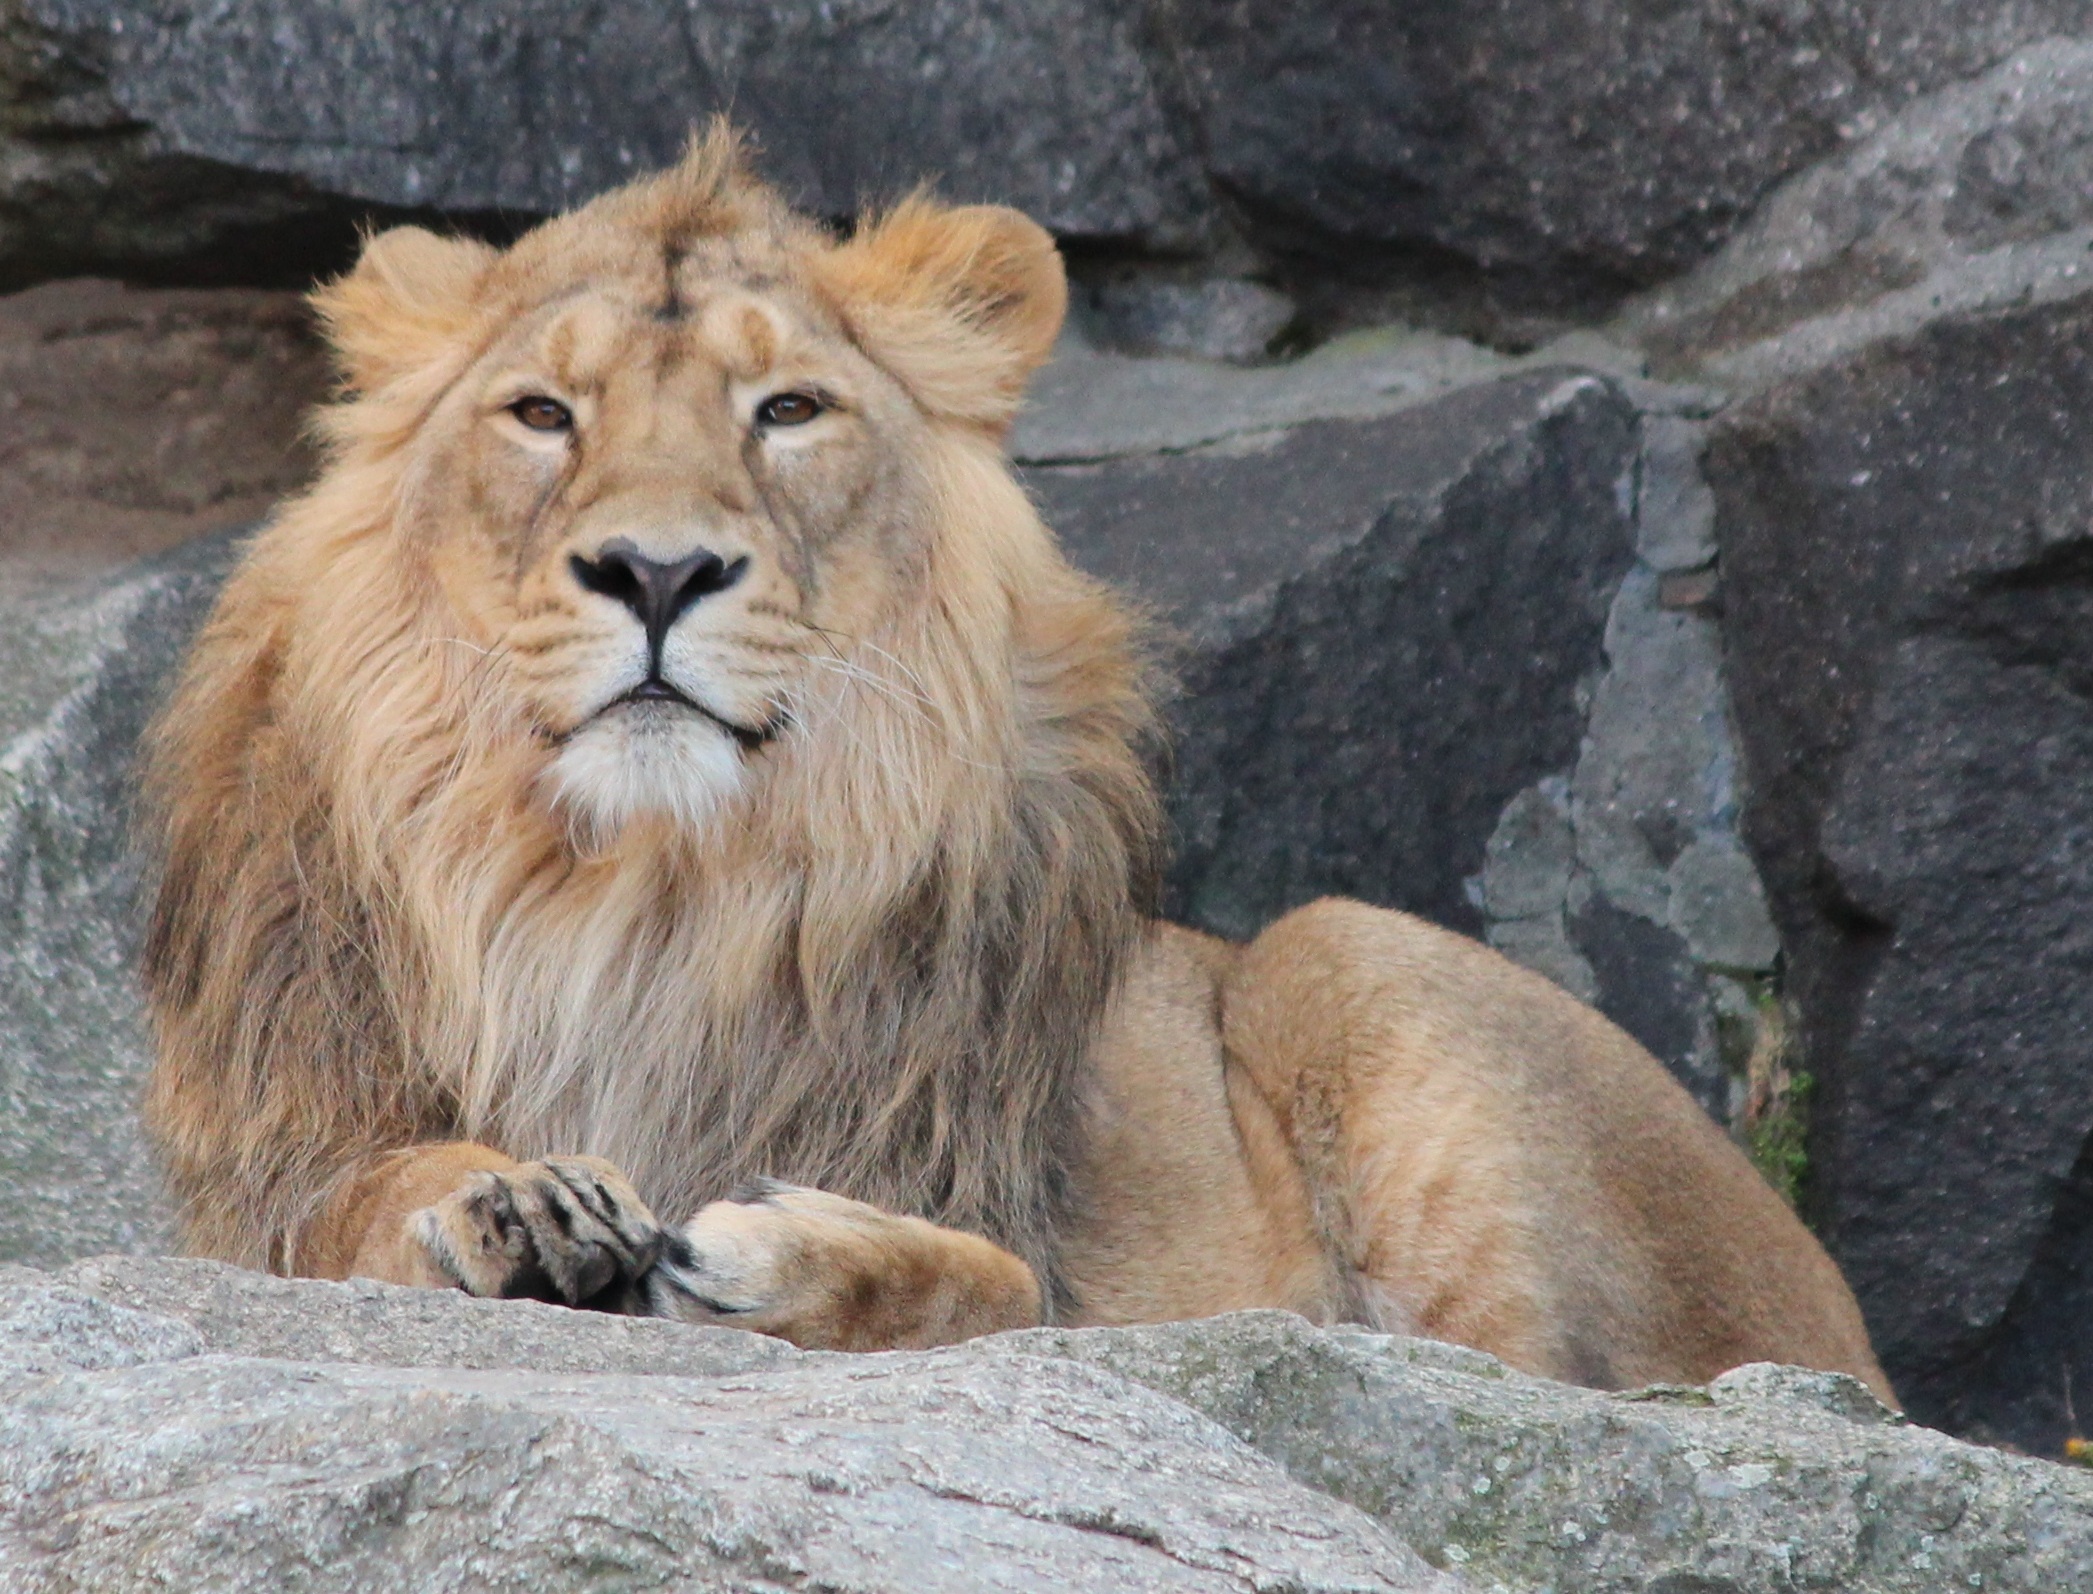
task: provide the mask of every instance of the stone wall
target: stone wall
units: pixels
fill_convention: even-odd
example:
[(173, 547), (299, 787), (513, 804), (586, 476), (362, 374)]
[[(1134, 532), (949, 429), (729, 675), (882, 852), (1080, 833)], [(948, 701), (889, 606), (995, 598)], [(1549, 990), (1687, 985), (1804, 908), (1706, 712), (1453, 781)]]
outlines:
[(2093, 1388), (2093, 849), (2088, 450), (2093, 434), (2093, 6), (2062, 0), (1387, 5), (986, 0), (573, 4), (323, 5), (307, 0), (14, 0), (0, 7), (0, 286), (0, 364), (9, 372), (0, 568), (0, 1256), (49, 1263), (166, 1240), (128, 1108), (146, 1050), (131, 975), (139, 863), (124, 846), (129, 749), (249, 522), (310, 466), (294, 423), (325, 377), (289, 289), (348, 260), (358, 224), (413, 216), (499, 235), (673, 155), (694, 120), (731, 106), (797, 198), (837, 218), (919, 181), (1024, 205), (1062, 236), (1077, 280), (1075, 322), (1011, 441), (1026, 481), (1079, 561), (1143, 597), (1171, 627), (1177, 668), (1173, 912), (1230, 935), (1327, 890), (1411, 908), (1481, 937), (1595, 1003), (1643, 1040), (1799, 1201), (1851, 1275), (1892, 1373), (1923, 1419), (2053, 1453), (2079, 1423), (2071, 1390)]

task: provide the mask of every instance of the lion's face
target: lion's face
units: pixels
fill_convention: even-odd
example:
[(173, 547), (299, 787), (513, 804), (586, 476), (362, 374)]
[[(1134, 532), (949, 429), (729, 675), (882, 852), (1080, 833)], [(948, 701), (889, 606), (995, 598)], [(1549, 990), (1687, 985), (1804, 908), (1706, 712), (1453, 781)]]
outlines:
[(924, 463), (940, 434), (995, 435), (1061, 317), (1061, 274), (1049, 240), (1015, 212), (911, 206), (839, 246), (772, 207), (767, 198), (694, 176), (688, 167), (548, 225), (505, 253), (406, 229), (374, 240), (358, 270), (321, 297), (357, 396), (344, 409), (354, 436), (360, 408), (379, 416), (420, 403), (389, 432), (366, 416), (362, 435), (384, 434), (403, 460), (397, 529), (445, 607), (443, 642), (481, 659), (475, 691), (505, 693), (516, 734), (536, 744), (538, 785), (547, 800), (601, 835), (639, 814), (699, 824), (804, 744), (835, 682), (860, 676), (901, 604), (924, 587), (924, 567), (936, 526), (950, 531)]
[(426, 439), (434, 464), (420, 522), (437, 549), (435, 567), (472, 645), (500, 655), (529, 720), (552, 753), (547, 774), (562, 800), (602, 827), (651, 810), (698, 821), (739, 788), (821, 698), (820, 683), (881, 627), (923, 556), (919, 484), (906, 462), (922, 452), (923, 419), (897, 383), (862, 354), (810, 293), (752, 287), (743, 273), (698, 251), (672, 265), (582, 287), (521, 319), (469, 372)]

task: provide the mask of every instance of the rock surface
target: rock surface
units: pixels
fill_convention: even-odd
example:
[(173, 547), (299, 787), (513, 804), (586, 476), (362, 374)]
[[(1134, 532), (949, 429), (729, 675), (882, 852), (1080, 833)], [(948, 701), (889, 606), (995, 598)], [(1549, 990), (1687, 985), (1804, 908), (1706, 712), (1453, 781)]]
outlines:
[(1738, 0), (1598, 0), (1537, 8), (1520, 2), (1394, 5), (1356, 0), (1306, 6), (1277, 0), (1208, 5), (1158, 0), (1156, 33), (1167, 42), (1215, 184), (1267, 248), (1306, 255), (1324, 273), (1333, 260), (1425, 269), (1452, 259), (1497, 274), (1514, 298), (1559, 305), (1598, 302), (1668, 276), (1711, 252), (1774, 184), (1924, 91), (1982, 72), (2019, 45), (2086, 26), (2083, 0), (1971, 0), (1954, 4), (1853, 0), (1797, 6)]
[(1754, 791), (1745, 830), (1770, 888), (1823, 1108), (1815, 1188), (1829, 1236), (1862, 1302), (1886, 1367), (1922, 1417), (2054, 1450), (2072, 1422), (2072, 1388), (2092, 1388), (2093, 1099), (2086, 1082), (2093, 1028), (2093, 724), (2085, 640), (2093, 621), (2093, 295), (2006, 313), (1943, 317), (1913, 337), (1874, 344), (1816, 373), (1781, 384), (1717, 422), (1708, 460), (1719, 512), (1733, 696)]
[(742, 0), (697, 7), (661, 0), (603, 11), (540, 0), (466, 0), (446, 7), (440, 28), (414, 0), (340, 7), (271, 0), (198, 7), (165, 0), (19, 0), (1, 22), (0, 277), (97, 267), (196, 264), (257, 242), (297, 258), (330, 230), (343, 247), (357, 210), (548, 214), (676, 157), (693, 126), (728, 108), (760, 138), (769, 174), (815, 211), (840, 217), (936, 176), (950, 195), (1018, 203), (1061, 233), (1182, 247), (1210, 224), (1207, 188), (1165, 117), (1130, 16), (1097, 0), (948, 0), (908, 5)]
[(1800, 375), (1888, 337), (1908, 336), (1941, 317), (2083, 294), (2093, 270), (2093, 39), (2049, 39), (2017, 53), (1982, 76), (1912, 101), (1869, 136), (1778, 189), (1717, 259), (1628, 309), (1619, 330), (1649, 351), (1662, 369), (1694, 372), (1733, 387), (1753, 388)]
[(133, 748), (232, 562), (234, 542), (219, 535), (133, 567), (87, 596), (71, 591), (0, 601), (0, 957), (0, 1216), (0, 1259), (59, 1261), (101, 1250), (161, 1250), (169, 1238), (157, 1180), (136, 1127), (135, 1096), (150, 1054), (135, 977), (141, 864), (129, 845)]
[(1624, 480), (1632, 471), (1636, 433), (1632, 408), (1600, 379), (1561, 370), (1482, 385), (1383, 421), (1315, 421), (1214, 454), (1158, 454), (1082, 467), (1032, 468), (1025, 479), (1076, 562), (1145, 598), (1184, 634), (1183, 691), (1175, 717), (1177, 855), (1170, 909), (1220, 933), (1246, 937), (1284, 910), (1324, 893), (1366, 897), (1480, 929), (1463, 889), (1500, 810), (1522, 786), (1574, 758), (1582, 726), (1576, 688), (1598, 668), (1605, 610), (1633, 552)]
[[(336, 1590), (833, 1587), (905, 1591), (1017, 1589), (1447, 1591), (1456, 1586), (1356, 1509), (1317, 1495), (1192, 1410), (1105, 1373), (1040, 1356), (951, 1352), (863, 1359), (798, 1357), (777, 1346), (740, 1356), (728, 1332), (687, 1340), (679, 1371), (552, 1373), (530, 1361), (538, 1347), (497, 1340), (513, 1313), (499, 1305), (471, 1325), (484, 1352), (499, 1343), (508, 1360), (495, 1370), (261, 1358), (194, 1329), (19, 1275), (0, 1285), (0, 1362), (13, 1369), (0, 1419), (0, 1572), (14, 1588), (273, 1590), (315, 1582)], [(353, 1291), (295, 1285), (323, 1313)], [(581, 1342), (601, 1325), (577, 1317), (552, 1335)]]
[[(21, 1587), (184, 1588), (273, 1588), (322, 1561), (335, 1588), (390, 1587), (573, 1587), (616, 1571), (633, 1586), (742, 1587), (833, 1579), (860, 1588), (1469, 1588), (1519, 1594), (1784, 1594), (1801, 1587), (1881, 1594), (1972, 1588), (2051, 1594), (2093, 1578), (2093, 1476), (1902, 1426), (1850, 1379), (1767, 1367), (1740, 1368), (1709, 1387), (1608, 1395), (1519, 1376), (1481, 1354), (1431, 1342), (1316, 1328), (1280, 1312), (1136, 1329), (1027, 1331), (936, 1352), (867, 1357), (812, 1355), (742, 1334), (390, 1288), (270, 1280), (212, 1264), (106, 1259), (55, 1275), (0, 1269), (0, 1565)], [(1437, 1579), (1398, 1539), (1453, 1575)]]

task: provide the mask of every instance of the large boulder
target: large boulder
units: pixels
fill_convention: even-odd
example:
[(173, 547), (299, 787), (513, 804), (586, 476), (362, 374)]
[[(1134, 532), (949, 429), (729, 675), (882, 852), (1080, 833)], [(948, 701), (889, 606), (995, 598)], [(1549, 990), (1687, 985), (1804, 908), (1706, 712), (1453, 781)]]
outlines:
[[(826, 1587), (902, 1591), (1037, 1589), (1219, 1592), (1249, 1586), (1334, 1594), (1373, 1590), (1452, 1594), (1455, 1585), (1355, 1508), (1310, 1491), (1204, 1417), (1109, 1374), (1037, 1355), (954, 1352), (857, 1360), (800, 1357), (723, 1330), (703, 1338), (660, 1324), (664, 1364), (635, 1370), (547, 1373), (539, 1364), (544, 1338), (584, 1343), (601, 1321), (493, 1311), (466, 1318), (481, 1368), (278, 1359), (252, 1323), (239, 1350), (180, 1321), (19, 1276), (0, 1288), (0, 1356), (8, 1392), (0, 1412), (0, 1561), (11, 1587), (273, 1591), (290, 1586), (377, 1590)], [(284, 1316), (344, 1316), (371, 1294), (304, 1284)]]
[(1733, 390), (1752, 390), (1805, 374), (1886, 338), (1912, 335), (1940, 318), (2011, 305), (2074, 298), (2085, 291), (2093, 222), (2093, 38), (2058, 38), (2019, 51), (1986, 74), (1915, 99), (1870, 134), (1776, 190), (1715, 259), (1625, 310), (1618, 331), (1647, 351), (1660, 368), (1716, 380)]
[(2053, 1451), (2075, 1424), (2073, 1389), (2093, 1388), (2093, 1092), (2087, 1088), (2093, 1047), (2093, 679), (2085, 653), (2093, 606), (2093, 295), (2018, 310), (1946, 316), (1774, 386), (1718, 421), (1707, 457), (1719, 510), (1731, 688), (1754, 793), (1744, 829), (1771, 891), (1810, 1068), (1821, 1083), (1813, 1191), (1825, 1233), (1855, 1286), (1891, 1377), (1923, 1417)]
[(1305, 6), (1285, 0), (1235, 0), (1223, 6), (1157, 0), (1157, 32), (1168, 44), (1180, 96), (1198, 125), (1210, 179), (1267, 248), (1307, 258), (1310, 273), (1344, 265), (1444, 274), (1449, 261), (1485, 269), (1516, 299), (1558, 308), (1584, 308), (1670, 275), (1710, 253), (1777, 181), (1835, 149), (1917, 94), (1980, 72), (2021, 44), (2085, 26), (2084, 0), (1971, 0), (1957, 5), (1865, 0), (1794, 6), (1735, 1), (1597, 0), (1537, 7), (1522, 0), (1396, 5), (1360, 0)]
[(938, 0), (935, 4), (647, 3), (592, 10), (550, 0), (466, 0), (435, 14), (413, 0), (342, 6), (263, 0), (202, 7), (165, 0), (15, 0), (0, 22), (0, 279), (123, 266), (223, 273), (231, 256), (260, 271), (273, 252), (289, 270), (347, 245), (350, 218), (364, 210), (535, 215), (558, 211), (676, 157), (694, 125), (728, 109), (761, 140), (766, 171), (810, 209), (840, 217), (936, 176), (950, 195), (1017, 203), (1062, 234), (1182, 248), (1210, 225), (1208, 190), (1165, 115), (1125, 9), (1089, 0)]
[(1709, 1386), (1603, 1394), (1516, 1375), (1481, 1353), (1255, 1313), (1156, 1328), (1012, 1333), (937, 1352), (860, 1357), (808, 1354), (754, 1336), (376, 1285), (284, 1282), (212, 1264), (108, 1259), (54, 1274), (0, 1270), (0, 1563), (38, 1586), (272, 1588), (325, 1567), (328, 1587), (581, 1587), (620, 1574), (634, 1586), (721, 1587), (828, 1578), (864, 1588), (1198, 1588), (1573, 1590), (1633, 1594), (1789, 1594), (1799, 1586), (1868, 1594), (1932, 1594), (1946, 1587), (2049, 1594), (2093, 1579), (2093, 1476), (1903, 1426), (1849, 1378), (1756, 1365)]
[(1210, 451), (1149, 453), (1088, 465), (1032, 467), (1025, 479), (1076, 562), (1143, 598), (1182, 634), (1182, 683), (1174, 725), (1176, 852), (1170, 908), (1215, 931), (1243, 938), (1294, 905), (1328, 893), (1385, 902), (1479, 931), (1482, 917), (1463, 889), (1505, 804), (1525, 785), (1573, 761), (1584, 726), (1577, 688), (1599, 670), (1606, 611), (1633, 555), (1632, 505), (1619, 486), (1634, 469), (1635, 409), (1601, 378), (1562, 369), (1476, 385), (1424, 407), (1370, 420), (1312, 420)]

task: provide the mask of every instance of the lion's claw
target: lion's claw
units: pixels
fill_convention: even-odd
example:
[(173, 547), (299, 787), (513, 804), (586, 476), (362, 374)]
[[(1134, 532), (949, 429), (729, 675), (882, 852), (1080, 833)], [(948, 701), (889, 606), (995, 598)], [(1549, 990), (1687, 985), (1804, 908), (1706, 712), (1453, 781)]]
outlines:
[(466, 1292), (486, 1297), (523, 1298), (616, 1311), (635, 1309), (634, 1290), (661, 1257), (666, 1236), (650, 1210), (616, 1168), (594, 1157), (550, 1158), (500, 1172), (479, 1172), (446, 1198), (411, 1215), (408, 1229), (439, 1273)]

